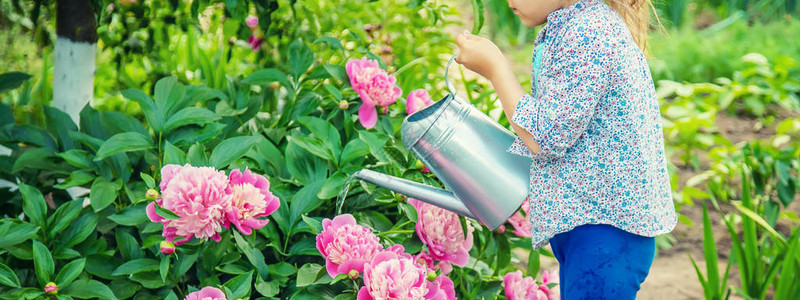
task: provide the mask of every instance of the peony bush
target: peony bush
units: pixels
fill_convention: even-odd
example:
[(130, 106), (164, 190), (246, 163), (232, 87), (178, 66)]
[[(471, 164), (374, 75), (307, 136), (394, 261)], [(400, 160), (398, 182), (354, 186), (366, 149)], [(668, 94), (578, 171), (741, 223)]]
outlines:
[[(442, 87), (433, 82), (444, 66), (436, 57), (447, 47), (433, 45), (417, 50), (409, 36), (395, 34), (410, 25), (378, 20), (373, 14), (361, 16), (375, 23), (353, 26), (328, 34), (287, 30), (283, 41), (267, 33), (284, 28), (282, 10), (270, 16), (235, 10), (240, 26), (235, 36), (227, 36), (235, 27), (218, 28), (231, 56), (247, 63), (225, 60), (227, 55), (209, 56), (205, 48), (173, 40), (177, 54), (191, 46), (202, 67), (172, 63), (190, 71), (173, 74), (168, 72), (116, 95), (131, 108), (122, 112), (84, 108), (78, 125), (58, 109), (42, 106), (41, 123), (27, 123), (13, 112), (21, 109), (0, 103), (0, 145), (0, 165), (0, 206), (4, 215), (0, 222), (0, 299), (465, 299), (504, 299), (504, 273), (520, 271), (529, 277), (539, 273), (538, 257), (547, 251), (525, 252), (530, 242), (524, 236), (492, 230), (453, 213), (368, 184), (347, 179), (362, 167), (439, 187), (441, 183), (405, 149), (398, 134), (402, 119), (434, 103)], [(433, 22), (419, 16), (418, 11), (436, 8), (428, 2), (424, 8), (394, 7), (413, 17), (415, 26)], [(447, 33), (425, 30), (418, 38), (443, 39)], [(318, 3), (327, 10), (350, 13), (347, 8)], [(511, 227), (524, 226), (523, 219), (511, 219)]]

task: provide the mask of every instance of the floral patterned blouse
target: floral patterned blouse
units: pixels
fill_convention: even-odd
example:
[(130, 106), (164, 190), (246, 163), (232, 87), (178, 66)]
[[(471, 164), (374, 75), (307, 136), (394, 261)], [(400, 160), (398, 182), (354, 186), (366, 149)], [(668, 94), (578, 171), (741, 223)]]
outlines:
[(621, 17), (601, 0), (581, 0), (570, 6), (548, 14), (546, 27), (538, 33), (534, 46), (541, 58), (540, 67), (534, 69), (535, 78), (531, 94), (525, 94), (517, 105), (512, 121), (527, 130), (540, 145), (541, 151), (533, 155), (518, 137), (508, 152), (531, 157), (529, 196), (533, 248), (539, 248), (555, 235), (585, 224), (608, 224), (634, 234), (650, 237), (670, 232), (676, 224), (677, 219), (673, 204), (665, 154), (660, 112), (651, 75), (646, 61)]

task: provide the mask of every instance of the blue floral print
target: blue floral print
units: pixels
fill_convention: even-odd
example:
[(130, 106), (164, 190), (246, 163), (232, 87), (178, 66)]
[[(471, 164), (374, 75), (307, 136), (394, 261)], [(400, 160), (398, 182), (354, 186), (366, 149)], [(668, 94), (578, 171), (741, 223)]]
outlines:
[(601, 0), (581, 0), (570, 6), (548, 14), (546, 27), (540, 31), (534, 44), (534, 58), (541, 56), (540, 68), (536, 69), (531, 94), (525, 94), (517, 105), (512, 121), (527, 130), (540, 145), (541, 151), (533, 155), (518, 137), (508, 152), (531, 157), (529, 196), (533, 248), (539, 248), (555, 235), (585, 224), (607, 224), (635, 234), (649, 237), (670, 232), (675, 226), (677, 219), (672, 200), (666, 161), (660, 113), (652, 78), (646, 61), (620, 16)]

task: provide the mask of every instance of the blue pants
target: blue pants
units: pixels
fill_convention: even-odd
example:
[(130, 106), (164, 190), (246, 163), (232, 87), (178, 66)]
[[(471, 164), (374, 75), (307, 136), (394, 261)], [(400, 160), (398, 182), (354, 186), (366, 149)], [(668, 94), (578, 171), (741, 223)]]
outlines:
[(565, 300), (582, 299), (612, 299), (616, 300), (635, 299), (641, 283), (646, 279), (654, 258), (655, 248), (654, 238), (641, 236), (630, 233), (609, 225), (582, 225), (571, 230), (554, 236), (550, 241), (552, 250), (560, 265), (559, 270), (559, 282), (561, 298)]

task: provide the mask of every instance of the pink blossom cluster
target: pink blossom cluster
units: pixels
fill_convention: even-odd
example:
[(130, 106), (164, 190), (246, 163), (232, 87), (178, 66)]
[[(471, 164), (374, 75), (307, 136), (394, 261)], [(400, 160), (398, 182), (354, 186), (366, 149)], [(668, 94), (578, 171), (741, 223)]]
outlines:
[(207, 286), (198, 291), (193, 292), (187, 295), (184, 300), (226, 300), (226, 296), (224, 292), (218, 288)]
[(381, 69), (377, 61), (365, 58), (348, 61), (345, 66), (351, 85), (362, 101), (358, 114), (359, 122), (367, 129), (373, 128), (377, 122), (377, 112), (376, 107), (382, 107), (385, 114), (388, 110), (388, 106), (394, 103), (401, 96), (402, 91), (396, 84), (396, 79), (393, 75), (389, 75), (385, 70)]
[(322, 223), (323, 228), (316, 238), (316, 247), (326, 259), (326, 269), (332, 278), (340, 274), (347, 274), (353, 278), (357, 278), (359, 274), (363, 274), (363, 285), (360, 289), (357, 296), (357, 300), (387, 299), (426, 299), (449, 300), (456, 299), (453, 281), (446, 276), (439, 276), (425, 264), (421, 263), (410, 254), (406, 253), (402, 245), (395, 245), (385, 248), (381, 245), (378, 237), (367, 228), (357, 224), (355, 218), (349, 214), (343, 214), (332, 219), (324, 219)]
[(522, 204), (521, 209), (525, 214), (524, 216), (518, 211), (507, 220), (513, 226), (514, 230), (514, 234), (520, 237), (531, 237), (531, 230), (532, 226), (527, 216), (529, 215), (529, 203), (527, 198)]
[(556, 300), (560, 299), (558, 287), (554, 286), (551, 288), (552, 285), (558, 283), (555, 279), (557, 275), (544, 271), (542, 277), (541, 283), (537, 283), (532, 277), (526, 276), (523, 277), (522, 272), (518, 270), (518, 271), (507, 273), (504, 277), (504, 286), (506, 298), (509, 300)]
[(250, 15), (246, 18), (245, 23), (251, 30), (253, 32), (249, 38), (248, 43), (254, 52), (259, 50), (264, 40), (264, 36), (260, 29), (258, 25), (259, 21), (258, 17)]
[[(224, 172), (210, 167), (195, 167), (187, 164), (183, 166), (170, 164), (161, 168), (161, 197), (148, 204), (146, 211), (150, 221), (164, 224), (162, 234), (168, 242), (178, 245), (186, 242), (192, 238), (220, 240), (220, 232), (232, 224), (242, 233), (248, 235), (252, 233), (252, 229), (263, 228), (269, 220), (262, 219), (277, 210), (280, 204), (280, 200), (269, 191), (269, 181), (264, 177), (247, 170), (242, 172), (235, 168), (227, 177)], [(177, 215), (175, 219), (163, 217), (156, 212), (156, 205)]]
[[(417, 211), (418, 220), (416, 226), (416, 232), (421, 241), (427, 246), (427, 251), (426, 255), (422, 255), (417, 258), (426, 261), (431, 268), (442, 270), (443, 274), (449, 273), (452, 269), (451, 263), (462, 267), (466, 265), (470, 257), (469, 252), (473, 245), (473, 234), (474, 228), (468, 225), (466, 229), (462, 227), (459, 216), (455, 213), (410, 197), (408, 203), (415, 207)], [(433, 260), (440, 261), (434, 265)]]

